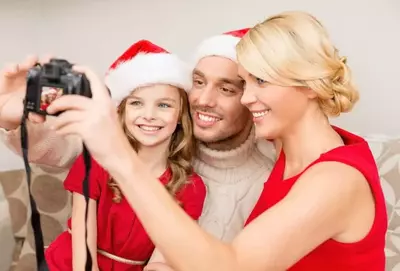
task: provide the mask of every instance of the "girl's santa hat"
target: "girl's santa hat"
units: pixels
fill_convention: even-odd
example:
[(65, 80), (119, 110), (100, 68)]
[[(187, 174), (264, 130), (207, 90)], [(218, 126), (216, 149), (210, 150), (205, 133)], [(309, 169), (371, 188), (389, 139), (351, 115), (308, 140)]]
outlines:
[(105, 83), (109, 89), (114, 100), (120, 101), (131, 93), (136, 88), (153, 84), (169, 84), (183, 89), (187, 91), (190, 90), (192, 83), (192, 70), (177, 56), (154, 44), (147, 40), (140, 40), (124, 52), (110, 67), (105, 78)]
[(235, 62), (237, 62), (236, 53), (236, 46), (240, 40), (249, 30), (249, 28), (243, 28), (245, 29), (236, 30), (224, 33), (221, 35), (214, 36), (206, 39), (200, 43), (195, 52), (194, 61), (196, 64), (203, 58), (209, 56), (219, 56), (224, 57), (230, 59)]

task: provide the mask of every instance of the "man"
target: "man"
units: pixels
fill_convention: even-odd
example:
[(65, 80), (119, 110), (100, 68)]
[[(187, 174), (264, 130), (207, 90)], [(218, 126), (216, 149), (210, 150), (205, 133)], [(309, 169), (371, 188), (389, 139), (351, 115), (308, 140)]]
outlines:
[[(202, 227), (221, 240), (230, 241), (242, 229), (247, 218), (256, 203), (273, 164), (274, 156), (272, 144), (268, 142), (255, 140), (251, 113), (240, 102), (243, 91), (243, 84), (237, 73), (237, 68), (235, 46), (248, 29), (244, 29), (227, 33), (206, 39), (198, 47), (195, 54), (195, 66), (193, 72), (193, 87), (189, 94), (189, 99), (194, 125), (194, 135), (200, 141), (198, 153), (193, 165), (197, 173), (202, 176), (208, 190), (203, 212), (199, 222)], [(22, 99), (24, 95), (26, 86), (24, 82), (27, 69), (33, 65), (35, 59), (28, 59), (26, 63), (6, 69), (0, 78), (0, 123), (2, 139), (9, 148), (20, 155), (19, 126), (22, 109)], [(41, 164), (63, 168), (69, 168), (75, 159), (80, 154), (82, 146), (79, 139), (72, 137), (62, 138), (54, 134), (50, 128), (52, 119), (48, 118), (46, 122), (38, 124), (33, 122), (43, 122), (42, 117), (32, 116), (31, 121), (28, 126), (30, 139), (30, 161)]]

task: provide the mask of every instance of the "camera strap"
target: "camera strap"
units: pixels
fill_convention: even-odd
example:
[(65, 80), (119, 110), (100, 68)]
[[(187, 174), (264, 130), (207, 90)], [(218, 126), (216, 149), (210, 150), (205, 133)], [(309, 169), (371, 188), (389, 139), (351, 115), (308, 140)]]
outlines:
[[(49, 269), (45, 258), (44, 247), (43, 232), (41, 226), (40, 214), (37, 208), (36, 202), (31, 192), (31, 169), (28, 157), (28, 147), (29, 147), (27, 126), (28, 112), (24, 103), (24, 109), (21, 121), (21, 143), (22, 153), (26, 174), (31, 211), (31, 223), (33, 231), (35, 244), (37, 271), (49, 271)], [(83, 188), (83, 193), (86, 201), (85, 220), (86, 259), (85, 271), (92, 271), (92, 260), (87, 241), (87, 227), (89, 203), (89, 179), (91, 167), (91, 157), (89, 151), (83, 143), (83, 155), (85, 166), (85, 176), (82, 184)]]
[(45, 260), (44, 252), (44, 248), (43, 233), (41, 227), (40, 213), (39, 212), (35, 200), (32, 195), (31, 190), (31, 168), (28, 159), (28, 141), (27, 124), (26, 124), (28, 113), (24, 108), (24, 111), (21, 122), (21, 145), (23, 158), (25, 167), (26, 175), (28, 186), (28, 190), (31, 209), (31, 223), (33, 231), (35, 244), (37, 270), (43, 271), (48, 270), (47, 264)]
[(83, 182), (83, 192), (85, 199), (86, 203), (85, 216), (85, 231), (86, 249), (86, 253), (87, 259), (86, 257), (85, 271), (91, 271), (92, 269), (92, 258), (89, 250), (88, 241), (88, 237), (87, 224), (88, 220), (89, 202), (89, 182), (90, 178), (91, 162), (91, 156), (85, 144), (83, 144), (83, 151), (82, 153), (85, 165), (85, 176)]

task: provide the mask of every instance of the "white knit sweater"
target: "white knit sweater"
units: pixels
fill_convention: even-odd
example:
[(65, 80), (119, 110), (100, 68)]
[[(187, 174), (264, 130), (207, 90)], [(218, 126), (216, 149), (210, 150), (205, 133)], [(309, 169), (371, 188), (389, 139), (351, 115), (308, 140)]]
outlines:
[(218, 151), (207, 148), (200, 144), (198, 156), (194, 163), (194, 169), (203, 179), (207, 188), (207, 195), (202, 215), (199, 221), (201, 227), (220, 239), (224, 241), (231, 241), (243, 228), (244, 224), (258, 199), (265, 183), (273, 166), (273, 149), (270, 143), (266, 142), (259, 144), (255, 144), (254, 133), (253, 129), (248, 138), (242, 145), (235, 149), (228, 151)]
[[(200, 144), (197, 157), (194, 161), (194, 169), (203, 179), (207, 188), (207, 194), (202, 216), (199, 222), (202, 228), (223, 241), (231, 241), (243, 227), (246, 220), (258, 199), (263, 188), (264, 183), (267, 179), (272, 168), (275, 154), (271, 143), (264, 141), (255, 142), (254, 128), (245, 142), (237, 148), (229, 151), (215, 151)], [(30, 161), (35, 163), (62, 169), (69, 168), (77, 156), (81, 153), (82, 147), (81, 141), (75, 137), (61, 138), (48, 128), (52, 121), (47, 121), (46, 124), (28, 125), (30, 149)], [(0, 139), (14, 152), (21, 155), (19, 129), (12, 131), (6, 131), (0, 128)]]

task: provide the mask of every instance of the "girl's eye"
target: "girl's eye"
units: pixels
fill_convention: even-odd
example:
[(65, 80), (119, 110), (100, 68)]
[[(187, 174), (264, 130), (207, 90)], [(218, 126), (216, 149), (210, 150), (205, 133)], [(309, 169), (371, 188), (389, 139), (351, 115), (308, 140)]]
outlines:
[(141, 105), (141, 102), (139, 101), (132, 101), (131, 100), (130, 105), (138, 106)]
[(260, 78), (257, 78), (256, 76), (256, 80), (258, 84), (262, 84), (266, 83), (266, 81)]
[(170, 105), (165, 103), (161, 103), (160, 105), (159, 103), (159, 107), (163, 108), (167, 108), (172, 107)]

